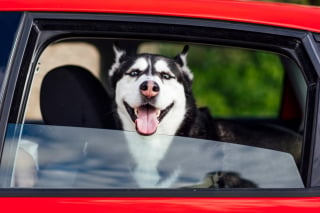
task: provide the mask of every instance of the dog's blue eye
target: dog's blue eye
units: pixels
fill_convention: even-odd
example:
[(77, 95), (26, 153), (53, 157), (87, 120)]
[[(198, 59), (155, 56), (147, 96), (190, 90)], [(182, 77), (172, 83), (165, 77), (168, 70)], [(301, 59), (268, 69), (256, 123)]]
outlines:
[(138, 76), (140, 73), (140, 71), (138, 70), (132, 70), (131, 72), (127, 73), (129, 76), (134, 77)]
[(174, 77), (169, 74), (164, 72), (163, 72), (160, 74), (161, 78), (168, 80)]

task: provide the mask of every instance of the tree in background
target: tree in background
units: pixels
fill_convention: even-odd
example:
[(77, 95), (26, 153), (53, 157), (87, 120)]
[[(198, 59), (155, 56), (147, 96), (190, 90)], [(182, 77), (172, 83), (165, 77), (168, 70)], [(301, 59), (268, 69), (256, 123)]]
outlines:
[[(190, 45), (188, 56), (188, 65), (194, 74), (193, 90), (197, 103), (198, 107), (208, 107), (213, 115), (217, 117), (277, 117), (280, 109), (283, 84), (284, 71), (280, 61), (280, 56), (273, 53), (238, 48), (226, 47), (211, 45)], [(183, 44), (178, 44), (162, 43), (152, 45), (156, 52), (168, 56), (173, 56), (183, 49)]]
[[(299, 4), (310, 5), (315, 5), (320, 6), (320, 0), (267, 0), (268, 1), (280, 2), (291, 3)], [(263, 0), (265, 1), (267, 1), (265, 0)]]

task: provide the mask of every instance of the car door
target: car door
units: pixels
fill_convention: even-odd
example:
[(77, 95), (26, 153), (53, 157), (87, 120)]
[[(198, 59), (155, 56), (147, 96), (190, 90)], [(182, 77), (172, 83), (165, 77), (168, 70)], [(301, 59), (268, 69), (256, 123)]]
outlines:
[[(318, 114), (319, 37), (311, 32), (240, 23), (171, 17), (162, 17), (133, 15), (50, 13), (25, 13), (11, 58), (3, 88), (1, 127), (0, 135), (3, 139), (1, 161), (1, 195), (16, 198), (1, 198), (7, 206), (14, 210), (37, 205), (34, 211), (42, 211), (48, 204), (58, 211), (75, 210), (130, 210), (149, 211), (155, 208), (174, 212), (176, 208), (197, 211), (255, 209), (266, 211), (272, 208), (291, 210), (298, 207), (312, 211), (318, 210), (319, 191)], [(215, 117), (215, 122), (232, 126), (235, 131), (247, 126), (241, 133), (244, 139), (231, 141), (230, 137), (222, 141), (205, 137), (174, 137), (174, 144), (158, 166), (158, 185), (139, 184), (134, 175), (137, 161), (128, 151), (127, 141), (109, 113), (114, 111), (111, 98), (114, 94), (106, 70), (110, 69), (114, 61), (113, 43), (119, 43), (129, 53), (138, 51), (150, 53), (154, 50), (174, 56), (183, 45), (188, 44), (190, 48), (189, 64), (194, 72), (194, 91), (199, 105), (208, 107), (211, 112), (203, 115)], [(71, 70), (86, 77), (84, 81), (67, 81)], [(178, 166), (183, 175), (175, 185), (164, 184), (175, 176)], [(57, 70), (69, 70), (63, 77), (55, 76), (49, 80), (48, 74)], [(284, 135), (284, 140), (271, 138), (275, 131)], [(88, 98), (97, 97), (90, 106), (82, 102)], [(162, 135), (161, 141), (172, 140), (172, 135)], [(297, 146), (286, 138), (293, 138), (301, 142)], [(279, 148), (271, 142), (286, 144)], [(127, 138), (135, 138), (129, 131)], [(254, 135), (261, 131), (264, 137)], [(89, 75), (82, 71), (90, 70)], [(267, 143), (258, 143), (266, 139)], [(13, 205), (18, 201), (22, 205)]]

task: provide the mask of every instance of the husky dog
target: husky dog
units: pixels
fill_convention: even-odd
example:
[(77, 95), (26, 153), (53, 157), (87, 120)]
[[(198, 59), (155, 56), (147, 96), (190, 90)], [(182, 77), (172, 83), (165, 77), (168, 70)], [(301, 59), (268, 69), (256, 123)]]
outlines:
[[(141, 54), (133, 56), (127, 55), (126, 51), (120, 49), (114, 45), (115, 58), (115, 62), (111, 68), (109, 74), (114, 91), (116, 117), (118, 128), (137, 133), (136, 137), (128, 136), (128, 142), (130, 150), (137, 164), (134, 174), (139, 185), (152, 186), (160, 180), (156, 170), (158, 164), (165, 154), (171, 142), (170, 137), (167, 140), (159, 139), (158, 135), (180, 135), (187, 136), (194, 122), (196, 107), (192, 93), (191, 86), (193, 75), (187, 65), (186, 60), (188, 50), (188, 46), (185, 46), (182, 52), (174, 58), (168, 58), (163, 56), (150, 54)], [(153, 178), (143, 176), (142, 174), (150, 173), (150, 170)], [(176, 172), (170, 179), (174, 180), (178, 173)], [(167, 187), (167, 184), (162, 185)]]
[[(192, 86), (193, 74), (187, 64), (188, 46), (185, 46), (180, 54), (175, 57), (171, 58), (153, 54), (144, 54), (130, 55), (125, 51), (114, 45), (115, 61), (110, 70), (109, 75), (114, 92), (113, 96), (115, 116), (118, 128), (135, 133), (133, 137), (132, 133), (127, 138), (129, 149), (137, 165), (133, 172), (134, 177), (140, 187), (152, 187), (156, 186), (168, 187), (173, 183), (179, 175), (179, 169), (176, 169), (166, 180), (159, 182), (160, 178), (157, 169), (159, 163), (163, 158), (170, 146), (171, 140), (164, 140), (159, 138), (160, 135), (173, 135), (224, 141), (273, 149), (292, 152), (288, 147), (280, 142), (291, 140), (295, 147), (293, 151), (294, 156), (300, 156), (301, 147), (300, 138), (291, 135), (279, 129), (271, 127), (260, 127), (256, 125), (246, 127), (242, 124), (238, 124), (214, 120), (207, 109), (197, 109), (191, 87)], [(278, 144), (274, 146), (276, 140)]]
[(186, 61), (188, 46), (186, 46), (178, 56), (172, 59), (158, 55), (146, 54), (142, 54), (134, 56), (128, 56), (124, 50), (120, 50), (114, 45), (114, 49), (116, 57), (115, 62), (109, 72), (115, 92), (115, 99), (117, 115), (121, 123), (122, 129), (129, 131), (135, 131), (141, 135), (149, 136), (154, 134), (177, 135), (186, 135), (189, 131), (190, 125), (192, 125), (196, 106), (192, 95), (191, 86), (193, 75), (187, 66)]

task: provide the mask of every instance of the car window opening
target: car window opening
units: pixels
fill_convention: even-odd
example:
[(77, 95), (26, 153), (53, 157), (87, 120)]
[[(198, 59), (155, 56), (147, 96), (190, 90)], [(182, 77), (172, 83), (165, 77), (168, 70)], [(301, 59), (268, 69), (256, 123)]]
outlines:
[[(39, 58), (40, 71), (35, 74), (26, 113), (26, 122), (22, 124), (11, 124), (7, 134), (13, 136), (15, 127), (21, 128), (21, 138), (17, 155), (12, 187), (66, 187), (93, 188), (97, 187), (114, 188), (304, 188), (298, 169), (301, 161), (303, 115), (306, 99), (306, 86), (298, 67), (287, 58), (283, 58), (274, 53), (230, 47), (162, 42), (129, 41), (117, 42), (107, 39), (100, 39), (98, 43), (89, 38), (82, 42), (77, 39), (66, 39), (48, 46)], [(89, 60), (78, 53), (91, 51)], [(107, 49), (103, 50), (94, 45), (103, 43)], [(293, 110), (289, 107), (293, 102), (297, 107)], [(69, 60), (73, 63), (61, 63)], [(88, 61), (92, 64), (84, 66)]]

